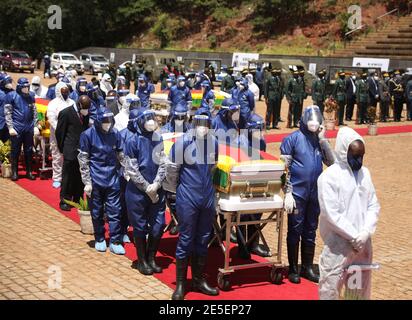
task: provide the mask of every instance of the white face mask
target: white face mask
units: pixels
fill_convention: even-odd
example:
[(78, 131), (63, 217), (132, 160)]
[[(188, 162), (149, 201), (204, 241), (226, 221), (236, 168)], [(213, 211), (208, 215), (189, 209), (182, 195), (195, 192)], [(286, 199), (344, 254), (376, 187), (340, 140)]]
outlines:
[(168, 82), (167, 85), (168, 88), (171, 88), (172, 87), (172, 83), (170, 82)]
[(151, 132), (155, 131), (156, 129), (156, 122), (153, 120), (147, 120), (149, 121), (145, 122), (144, 127), (146, 131)]
[(377, 77), (376, 75), (374, 78), (375, 81), (378, 81), (379, 79), (378, 75)]
[(356, 76), (352, 76), (352, 79), (355, 80), (356, 80)]
[(314, 133), (317, 132), (320, 126), (320, 123), (318, 121), (314, 120), (310, 120), (309, 122), (308, 120), (307, 126), (309, 131), (314, 132)]
[(240, 116), (240, 112), (238, 111), (237, 111), (233, 113), (231, 119), (232, 117), (232, 120), (236, 122), (239, 121)]
[(236, 81), (235, 83), (238, 88), (240, 86), (240, 82)]
[(197, 82), (200, 82), (201, 79), (202, 78), (197, 76), (196, 79)]
[(196, 136), (199, 138), (203, 138), (208, 134), (209, 128), (204, 126), (198, 126), (200, 127), (196, 127)]
[(103, 123), (102, 125), (102, 129), (106, 132), (107, 132), (109, 131), (111, 127), (111, 123)]
[(87, 116), (88, 114), (88, 109), (81, 109), (80, 112), (83, 116)]
[(81, 92), (85, 92), (86, 90), (86, 86), (79, 86), (80, 93)]
[(27, 87), (23, 87), (21, 90), (22, 93), (24, 94), (28, 94), (29, 92), (29, 88)]
[(241, 84), (240, 83), (239, 88), (240, 90), (244, 90), (245, 88), (245, 86)]
[(12, 89), (12, 83), (7, 83), (5, 86), (6, 89)]
[(180, 87), (184, 87), (185, 86), (185, 82), (184, 81), (180, 81), (179, 84)]
[(118, 100), (121, 105), (125, 105), (124, 104), (126, 100), (126, 97), (125, 96), (121, 96), (121, 98), (120, 96)]
[(175, 120), (175, 125), (178, 126), (182, 126), (184, 122), (184, 120)]

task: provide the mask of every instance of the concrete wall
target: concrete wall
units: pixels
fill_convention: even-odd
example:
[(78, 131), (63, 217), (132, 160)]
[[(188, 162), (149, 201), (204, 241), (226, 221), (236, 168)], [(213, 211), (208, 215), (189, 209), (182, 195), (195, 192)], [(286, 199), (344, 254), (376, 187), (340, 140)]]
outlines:
[[(102, 54), (108, 58), (109, 58), (111, 52), (115, 52), (115, 63), (120, 64), (127, 60), (131, 60), (133, 53), (151, 52), (162, 53), (169, 52), (174, 53), (178, 56), (182, 56), (183, 58), (218, 59), (222, 59), (222, 64), (231, 65), (232, 61), (232, 53), (226, 52), (205, 52), (175, 51), (153, 50), (149, 50), (129, 48), (114, 48), (92, 47), (88, 47), (72, 52), (78, 56), (82, 53), (97, 53)], [(353, 57), (331, 57), (309, 56), (298, 56), (276, 55), (271, 55), (261, 54), (260, 57), (265, 58), (294, 58), (303, 60), (307, 66), (311, 63), (316, 63), (317, 68), (318, 70), (330, 66), (352, 66), (352, 61)], [(412, 68), (412, 61), (397, 59), (390, 59), (390, 69), (394, 69), (401, 68), (401, 69)]]

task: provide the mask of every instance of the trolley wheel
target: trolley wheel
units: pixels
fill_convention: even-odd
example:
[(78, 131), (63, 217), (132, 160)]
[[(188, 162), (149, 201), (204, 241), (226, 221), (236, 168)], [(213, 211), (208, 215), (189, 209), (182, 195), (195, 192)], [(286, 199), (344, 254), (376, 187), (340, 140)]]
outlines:
[(218, 273), (217, 281), (218, 285), (218, 286), (222, 291), (226, 291), (230, 290), (230, 285), (229, 276), (222, 273)]
[(271, 270), (270, 274), (270, 278), (271, 282), (278, 285), (282, 284), (283, 280), (283, 271), (282, 269), (273, 267)]

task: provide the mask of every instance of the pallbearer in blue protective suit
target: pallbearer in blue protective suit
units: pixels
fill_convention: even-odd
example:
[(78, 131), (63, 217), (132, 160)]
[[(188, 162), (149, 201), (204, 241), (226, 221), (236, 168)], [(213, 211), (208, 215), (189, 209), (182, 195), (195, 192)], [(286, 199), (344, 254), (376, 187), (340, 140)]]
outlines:
[(86, 85), (87, 94), (92, 101), (91, 108), (90, 106), (89, 113), (89, 124), (93, 124), (96, 119), (98, 110), (101, 108), (104, 108), (105, 104), (105, 100), (101, 95), (100, 97), (99, 91), (100, 91), (97, 85), (95, 85), (91, 82)]
[(135, 93), (139, 98), (141, 102), (141, 106), (146, 109), (150, 109), (150, 95), (155, 92), (155, 86), (151, 83), (148, 82), (147, 78), (144, 74), (140, 74), (138, 78), (138, 88)]
[(83, 77), (79, 77), (76, 82), (76, 85), (75, 90), (73, 90), (70, 94), (69, 98), (70, 98), (76, 102), (81, 95), (87, 95), (86, 87), (87, 85), (87, 79)]
[(215, 104), (215, 96), (212, 89), (210, 82), (208, 80), (204, 80), (201, 85), (202, 93), (203, 93), (200, 107), (196, 112), (196, 114), (206, 114), (210, 117), (215, 114), (214, 106)]
[[(124, 168), (122, 165), (119, 172), (120, 178), (120, 193), (121, 215), (121, 227), (122, 239), (123, 243), (130, 243), (130, 239), (127, 234), (129, 222), (127, 211), (126, 199), (125, 194), (127, 182), (130, 180), (130, 177), (124, 174)], [(120, 131), (120, 134), (122, 138), (123, 144), (124, 146), (128, 140), (136, 133), (136, 129), (134, 124), (134, 120), (138, 117), (139, 113), (138, 109), (132, 107), (131, 111), (130, 111), (128, 124), (126, 128)]]
[(95, 247), (97, 251), (104, 252), (107, 250), (105, 239), (104, 216), (104, 210), (108, 218), (110, 238), (110, 251), (116, 254), (124, 254), (125, 251), (121, 243), (122, 239), (120, 218), (120, 193), (119, 170), (120, 165), (124, 160), (123, 146), (122, 139), (119, 132), (113, 128), (114, 122), (114, 117), (112, 112), (107, 108), (102, 107), (97, 112), (96, 119), (93, 126), (82, 133), (80, 137), (80, 152), (78, 156), (81, 174), (85, 192), (91, 199), (91, 211), (95, 240)]
[(249, 90), (248, 82), (246, 79), (242, 78), (239, 85), (239, 90), (237, 94), (237, 101), (240, 106), (240, 124), (243, 128), (244, 127), (251, 114), (254, 110), (255, 106), (254, 94)]
[(216, 213), (215, 204), (215, 192), (212, 180), (212, 171), (218, 159), (218, 142), (209, 131), (211, 123), (210, 118), (204, 115), (195, 115), (193, 121), (193, 129), (189, 130), (183, 137), (176, 141), (171, 150), (170, 161), (167, 166), (167, 181), (177, 184), (176, 193), (176, 210), (179, 221), (179, 237), (176, 252), (176, 289), (172, 296), (172, 300), (180, 300), (184, 299), (188, 260), (191, 256), (193, 289), (208, 295), (218, 295), (218, 289), (210, 287), (202, 275), (206, 264), (208, 245)]
[(145, 275), (149, 275), (162, 272), (162, 268), (157, 265), (155, 259), (156, 254), (160, 241), (165, 223), (165, 197), (163, 189), (161, 187), (165, 174), (165, 157), (163, 147), (163, 142), (159, 133), (156, 131), (157, 125), (154, 111), (141, 108), (138, 112), (138, 117), (134, 121), (136, 133), (126, 143), (126, 168), (125, 172), (130, 178), (126, 187), (126, 202), (129, 221), (133, 228), (134, 239), (137, 251), (138, 260), (137, 267), (140, 273)]
[(179, 76), (177, 80), (177, 82), (170, 90), (168, 96), (168, 100), (170, 104), (171, 108), (170, 109), (170, 113), (172, 114), (174, 109), (179, 102), (182, 101), (186, 101), (188, 104), (188, 108), (190, 111), (192, 102), (192, 97), (190, 88), (186, 85), (186, 80), (184, 76)]
[(285, 192), (285, 208), (288, 213), (288, 225), (287, 242), (289, 266), (289, 280), (294, 283), (300, 283), (298, 268), (299, 242), (302, 242), (301, 252), (302, 262), (301, 275), (317, 283), (320, 277), (313, 271), (313, 260), (315, 249), (315, 240), (319, 214), (320, 212), (318, 200), (317, 185), (317, 180), (322, 171), (322, 162), (329, 166), (334, 163), (335, 156), (325, 136), (325, 129), (321, 126), (323, 119), (320, 110), (318, 106), (310, 106), (305, 109), (302, 119), (300, 121), (300, 129), (287, 136), (283, 141), (280, 148), (281, 154), (281, 159), (284, 160), (288, 170)]
[(230, 98), (227, 98), (223, 100), (221, 109), (219, 111), (212, 121), (212, 127), (215, 131), (220, 143), (224, 143), (234, 145), (238, 145), (239, 141), (239, 129), (240, 107), (237, 102)]
[(18, 175), (17, 171), (18, 167), (18, 159), (23, 145), (26, 168), (26, 177), (31, 180), (35, 180), (35, 176), (32, 174), (31, 170), (33, 147), (33, 136), (40, 134), (38, 125), (37, 112), (34, 93), (30, 92), (29, 91), (30, 84), (27, 78), (19, 78), (17, 84), (16, 91), (11, 91), (5, 96), (4, 109), (5, 119), (8, 129), (11, 141), (12, 179), (14, 181), (18, 180)]
[[(188, 120), (187, 112), (188, 114), (188, 109), (186, 101), (181, 101), (175, 108), (168, 123), (165, 124), (161, 129), (162, 134), (168, 133), (181, 134), (186, 133), (189, 127)], [(167, 205), (170, 210), (170, 214), (174, 217), (174, 219), (178, 220), (176, 213), (176, 190), (171, 191), (166, 191), (166, 201)], [(178, 233), (178, 229), (176, 225), (172, 219), (172, 224), (170, 227), (170, 234), (174, 235)]]

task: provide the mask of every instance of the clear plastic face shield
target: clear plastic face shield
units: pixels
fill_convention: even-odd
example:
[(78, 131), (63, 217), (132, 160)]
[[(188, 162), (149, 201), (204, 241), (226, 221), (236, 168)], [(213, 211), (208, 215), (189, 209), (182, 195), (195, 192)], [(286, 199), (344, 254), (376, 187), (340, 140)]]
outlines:
[(303, 121), (306, 124), (309, 131), (314, 133), (318, 132), (319, 128), (323, 121), (323, 118), (319, 109), (317, 106), (309, 106), (305, 111)]
[(240, 106), (238, 105), (233, 105), (229, 107), (229, 113), (231, 120), (235, 122), (236, 123), (238, 123), (240, 118)]
[(154, 132), (157, 128), (157, 123), (154, 112), (149, 110), (150, 111), (145, 111), (143, 115), (144, 129), (148, 132)]
[(86, 92), (86, 88), (87, 82), (86, 80), (82, 80), (78, 82), (79, 91), (83, 93)]
[(206, 137), (209, 132), (210, 126), (210, 118), (206, 115), (196, 115), (193, 119), (193, 125), (195, 130), (196, 136), (196, 137), (200, 139), (204, 139)]
[(138, 109), (141, 105), (140, 99), (132, 98), (131, 99), (127, 99), (126, 103), (129, 105), (129, 111), (131, 111), (135, 109)]
[(170, 88), (171, 88), (173, 84), (171, 80), (167, 80), (167, 87)]
[(95, 100), (97, 99), (99, 94), (98, 93), (98, 88), (97, 86), (93, 86), (93, 88), (88, 91), (89, 96), (93, 99)]
[(103, 113), (101, 124), (102, 130), (107, 133), (113, 128), (114, 124), (114, 114), (112, 113), (105, 113), (104, 115)]
[(125, 104), (126, 100), (126, 96), (129, 94), (129, 90), (123, 89), (125, 90), (118, 90), (117, 93), (119, 98), (118, 99), (118, 100), (121, 105)]
[(29, 86), (30, 88), (29, 84), (26, 84), (22, 86), (21, 89), (22, 94), (28, 95), (29, 93)]
[(174, 121), (177, 126), (182, 126), (184, 123), (186, 119), (187, 115), (187, 113), (183, 112), (175, 112), (174, 115)]
[(12, 79), (11, 77), (7, 77), (3, 80), (4, 82), (4, 87), (7, 89), (12, 89)]
[(181, 88), (185, 87), (185, 83), (186, 85), (185, 80), (181, 79), (180, 78), (178, 83), (180, 88), (181, 86)]

